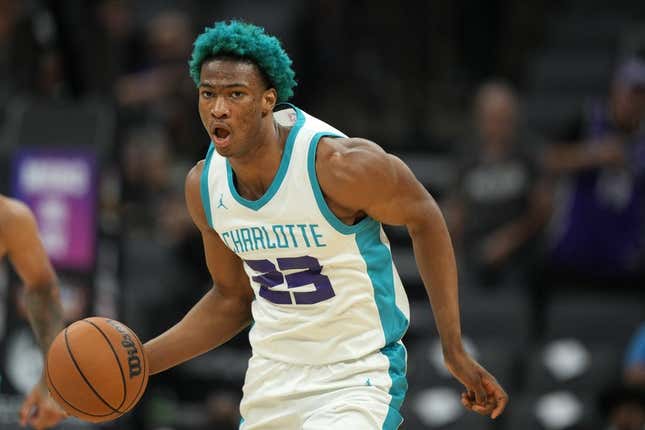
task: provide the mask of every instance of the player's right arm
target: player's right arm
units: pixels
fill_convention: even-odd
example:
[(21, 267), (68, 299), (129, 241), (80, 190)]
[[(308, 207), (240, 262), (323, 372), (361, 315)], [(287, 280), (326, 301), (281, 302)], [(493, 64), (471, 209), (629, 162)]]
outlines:
[(144, 345), (149, 362), (150, 374), (158, 373), (206, 352), (226, 342), (246, 327), (251, 321), (251, 303), (253, 299), (253, 293), (241, 259), (228, 249), (214, 230), (208, 225), (200, 196), (200, 180), (204, 162), (199, 162), (189, 173), (186, 180), (185, 191), (187, 207), (195, 224), (200, 230), (203, 242), (207, 266), (214, 282), (214, 287), (205, 294), (202, 298), (183, 318), (180, 322)]

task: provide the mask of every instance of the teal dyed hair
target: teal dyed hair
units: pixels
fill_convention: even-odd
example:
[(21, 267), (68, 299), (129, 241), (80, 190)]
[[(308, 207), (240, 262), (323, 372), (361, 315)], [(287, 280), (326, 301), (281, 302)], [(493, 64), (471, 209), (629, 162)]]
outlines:
[(296, 85), (295, 74), (291, 66), (292, 62), (277, 38), (266, 34), (263, 28), (244, 22), (233, 20), (228, 22), (216, 22), (214, 26), (206, 29), (194, 42), (192, 55), (189, 64), (190, 75), (197, 86), (200, 82), (201, 66), (205, 60), (219, 56), (229, 56), (251, 61), (259, 68), (262, 74), (268, 78), (271, 86), (275, 88), (277, 92), (278, 102), (283, 102), (293, 96), (293, 89)]

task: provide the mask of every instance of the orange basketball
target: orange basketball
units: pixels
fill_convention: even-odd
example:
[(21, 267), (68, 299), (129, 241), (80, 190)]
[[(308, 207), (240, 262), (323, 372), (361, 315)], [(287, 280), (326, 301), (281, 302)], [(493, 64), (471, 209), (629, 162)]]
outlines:
[(51, 394), (61, 407), (71, 415), (84, 420), (97, 423), (112, 420), (122, 415), (134, 407), (144, 393), (148, 379), (148, 366), (141, 342), (133, 331), (120, 322), (102, 317), (91, 317), (75, 322), (59, 333), (50, 346), (45, 364), (48, 388)]

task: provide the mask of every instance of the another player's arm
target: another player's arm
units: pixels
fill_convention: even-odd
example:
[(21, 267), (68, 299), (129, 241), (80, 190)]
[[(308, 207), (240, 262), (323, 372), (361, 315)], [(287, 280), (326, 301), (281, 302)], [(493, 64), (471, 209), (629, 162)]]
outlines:
[(430, 299), (441, 340), (446, 365), (468, 390), (461, 398), (465, 406), (479, 413), (497, 417), (503, 410), (507, 402), (507, 395), (494, 378), (465, 352), (461, 336), (456, 264), (450, 237), (443, 217), (435, 201), (406, 165), (398, 158), (385, 152), (375, 144), (361, 139), (321, 139), (317, 153), (316, 168), (320, 185), (327, 199), (336, 207), (359, 216), (366, 214), (383, 223), (406, 226), (412, 239), (416, 261)]
[(43, 354), (47, 353), (49, 347), (54, 338), (63, 328), (62, 308), (57, 285), (57, 279), (39, 236), (36, 220), (30, 210), (22, 203), (12, 200), (6, 200), (5, 208), (0, 225), (0, 237), (8, 252), (8, 256), (13, 266), (25, 287), (25, 303), (29, 321)]
[(158, 373), (208, 351), (226, 342), (246, 327), (251, 322), (251, 303), (253, 299), (253, 293), (241, 260), (227, 248), (214, 230), (208, 225), (201, 200), (200, 189), (200, 179), (203, 165), (200, 161), (189, 173), (186, 180), (185, 190), (187, 207), (194, 222), (201, 232), (205, 253), (207, 266), (214, 282), (214, 287), (206, 293), (203, 297), (183, 318), (179, 323), (145, 344), (151, 374)]
[[(31, 212), (24, 204), (0, 196), (0, 241), (7, 251), (8, 256), (25, 287), (25, 304), (29, 321), (43, 354), (45, 356), (52, 341), (63, 327), (62, 310), (56, 276), (38, 234), (37, 222)], [(24, 426), (28, 424), (33, 428), (41, 430), (53, 426), (66, 417), (66, 413), (60, 408), (48, 394), (43, 374), (41, 379), (28, 394), (23, 402), (19, 411), (20, 425)]]

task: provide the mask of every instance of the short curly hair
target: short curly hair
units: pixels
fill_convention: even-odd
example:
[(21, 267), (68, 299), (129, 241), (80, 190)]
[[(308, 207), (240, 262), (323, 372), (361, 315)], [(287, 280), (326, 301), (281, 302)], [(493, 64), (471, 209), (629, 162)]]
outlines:
[(197, 37), (193, 45), (192, 55), (189, 64), (190, 75), (197, 86), (200, 82), (201, 67), (204, 61), (217, 57), (231, 57), (250, 61), (256, 65), (264, 76), (268, 79), (271, 86), (275, 88), (277, 92), (278, 102), (286, 101), (293, 96), (293, 89), (297, 84), (295, 80), (295, 74), (291, 66), (292, 62), (276, 37), (266, 34), (262, 27), (236, 20), (216, 22), (213, 27), (207, 27), (204, 32)]

